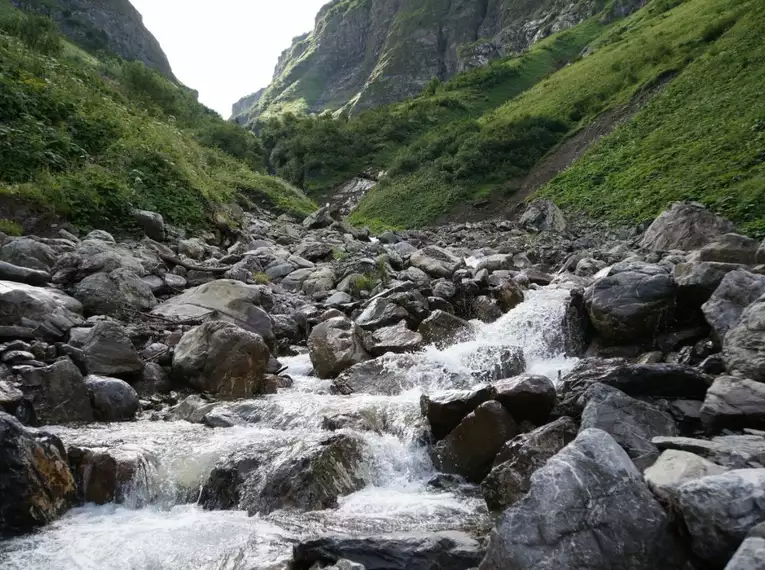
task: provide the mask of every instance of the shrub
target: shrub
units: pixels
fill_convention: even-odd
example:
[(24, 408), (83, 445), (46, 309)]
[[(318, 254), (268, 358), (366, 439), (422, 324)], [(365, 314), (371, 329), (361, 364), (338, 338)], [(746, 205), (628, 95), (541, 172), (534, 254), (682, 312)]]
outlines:
[(0, 219), (0, 231), (10, 236), (19, 236), (23, 235), (23, 227), (17, 222), (13, 220), (4, 219)]
[(253, 282), (260, 285), (264, 285), (270, 283), (270, 277), (266, 273), (262, 272), (255, 272), (252, 276)]

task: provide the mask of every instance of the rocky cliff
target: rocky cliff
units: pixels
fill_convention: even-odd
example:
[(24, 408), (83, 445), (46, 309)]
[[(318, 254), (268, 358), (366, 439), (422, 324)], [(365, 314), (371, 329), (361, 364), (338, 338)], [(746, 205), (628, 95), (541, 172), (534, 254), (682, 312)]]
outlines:
[[(558, 31), (570, 27), (599, 12), (608, 4), (606, 0), (334, 0), (320, 9), (313, 32), (294, 39), (292, 46), (283, 52), (277, 64), (273, 82), (254, 103), (247, 105), (247, 98), (236, 104), (234, 115), (242, 119), (242, 107), (249, 107), (249, 119), (269, 110), (295, 109), (313, 112), (346, 109), (352, 112), (400, 100), (418, 93), (434, 78), (445, 80), (466, 69), (484, 65), (493, 59), (524, 50), (534, 43)], [(645, 0), (617, 0), (611, 9), (620, 15), (638, 8)]]
[(170, 78), (174, 78), (169, 62), (158, 41), (144, 25), (141, 15), (128, 0), (54, 0), (45, 2), (38, 0), (11, 0), (11, 4), (21, 9), (44, 14), (51, 17), (57, 24), (62, 33), (73, 42), (90, 52), (112, 52), (129, 61), (141, 61)]

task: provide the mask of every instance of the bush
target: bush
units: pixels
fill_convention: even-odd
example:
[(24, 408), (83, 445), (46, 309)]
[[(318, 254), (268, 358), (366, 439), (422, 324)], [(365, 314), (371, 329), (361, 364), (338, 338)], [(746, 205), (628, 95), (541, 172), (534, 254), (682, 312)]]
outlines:
[(23, 227), (17, 222), (12, 220), (4, 219), (0, 219), (0, 232), (4, 233), (10, 236), (19, 236), (23, 235)]
[(38, 52), (48, 55), (59, 55), (63, 48), (63, 43), (54, 22), (47, 17), (31, 14), (26, 14), (15, 10), (9, 11), (0, 11), (0, 32), (17, 37), (29, 48)]
[(257, 272), (252, 274), (253, 282), (260, 285), (264, 285), (270, 283), (270, 277), (266, 273), (262, 272)]

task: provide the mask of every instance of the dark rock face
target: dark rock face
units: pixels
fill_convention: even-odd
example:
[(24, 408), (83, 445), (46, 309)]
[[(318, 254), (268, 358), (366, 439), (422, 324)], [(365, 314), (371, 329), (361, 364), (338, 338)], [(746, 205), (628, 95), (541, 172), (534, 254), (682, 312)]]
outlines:
[(94, 417), (86, 384), (80, 371), (68, 357), (44, 368), (37, 368), (29, 366), (22, 366), (17, 369), (22, 391), (33, 404), (37, 418), (42, 424), (54, 424), (76, 422), (88, 422), (93, 421)]
[(367, 570), (467, 570), (479, 564), (485, 551), (479, 542), (464, 533), (452, 531), (431, 533), (401, 533), (365, 538), (338, 536), (326, 536), (301, 542), (294, 547), (292, 560), (289, 567), (293, 570), (310, 570), (316, 564), (333, 564), (342, 559), (347, 559), (362, 565)]
[(475, 411), (466, 416), (457, 427), (435, 446), (435, 451), (437, 467), (443, 472), (462, 475), (472, 482), (478, 483), (489, 473), (492, 464), (502, 445), (518, 433), (517, 425), (510, 414), (498, 402), (490, 401), (478, 406)]
[(0, 535), (27, 532), (54, 520), (69, 506), (75, 495), (75, 482), (67, 464), (67, 455), (61, 442), (55, 436), (24, 427), (19, 421), (0, 411)]
[(540, 425), (547, 421), (550, 413), (556, 402), (557, 395), (554, 384), (546, 376), (532, 375), (527, 374), (498, 382), (494, 386), (497, 392), (495, 399), (503, 405), (517, 422), (529, 421), (536, 425)]
[(519, 220), (519, 224), (524, 228), (531, 231), (548, 231), (563, 232), (566, 228), (566, 222), (562, 212), (554, 203), (548, 200), (538, 199), (531, 203)]
[(112, 502), (123, 502), (135, 481), (154, 459), (142, 449), (125, 446), (111, 449), (93, 449), (74, 447), (68, 449), (69, 461), (77, 486), (77, 496), (80, 501), (101, 504)]
[(486, 557), (478, 570), (555, 570), (563, 568), (633, 570), (682, 569), (686, 561), (670, 532), (668, 517), (643, 481), (642, 476), (628, 456), (608, 434), (595, 428), (580, 432), (578, 437), (532, 476), (529, 495), (505, 511), (491, 535)]
[(725, 567), (725, 570), (758, 570), (765, 567), (765, 523), (761, 523), (751, 529), (745, 540)]
[(698, 258), (702, 261), (716, 262), (736, 264), (753, 265), (756, 263), (756, 253), (760, 244), (754, 239), (739, 234), (729, 233), (721, 236), (713, 242), (706, 245), (701, 248), (698, 253)]
[(133, 420), (140, 407), (138, 393), (128, 384), (121, 379), (90, 375), (85, 378), (96, 420), (107, 422)]
[(418, 330), (427, 344), (435, 344), (436, 346), (443, 347), (465, 339), (472, 333), (473, 329), (469, 322), (441, 310), (436, 310), (426, 319), (420, 325)]
[(761, 429), (765, 428), (765, 384), (751, 380), (732, 376), (722, 376), (717, 378), (709, 390), (701, 410), (701, 420), (708, 431), (717, 433), (723, 429), (742, 429), (746, 428)]
[(591, 322), (598, 335), (610, 342), (637, 344), (651, 341), (666, 325), (674, 308), (676, 288), (672, 277), (663, 266), (636, 263), (627, 265), (621, 268), (615, 266), (611, 275), (595, 282), (585, 293), (585, 301)]
[(135, 273), (129, 269), (119, 268), (108, 273), (100, 272), (88, 276), (79, 283), (74, 292), (74, 296), (82, 303), (86, 316), (106, 314), (111, 315), (119, 315), (126, 310), (139, 311), (147, 311), (152, 309), (158, 304), (150, 286)]
[(765, 293), (765, 276), (755, 274), (741, 269), (727, 273), (709, 299), (702, 307), (705, 318), (719, 339), (722, 339), (729, 330), (736, 325), (745, 309)]
[(354, 322), (345, 317), (335, 317), (321, 323), (313, 329), (308, 339), (309, 354), (316, 374), (321, 378), (333, 378), (350, 367), (371, 358), (364, 347), (362, 331)]
[(141, 373), (144, 365), (132, 343), (127, 333), (121, 325), (112, 321), (104, 321), (96, 324), (84, 340), (83, 347), (85, 362), (88, 373), (107, 376), (136, 375)]
[(408, 372), (416, 363), (416, 357), (409, 355), (386, 354), (373, 360), (370, 360), (356, 364), (343, 372), (334, 380), (332, 389), (334, 393), (346, 395), (354, 393), (363, 393), (379, 395), (395, 395), (414, 386), (413, 379), (409, 377)]
[(678, 305), (684, 309), (696, 309), (704, 303), (708, 301), (728, 273), (744, 268), (738, 264), (704, 261), (706, 262), (697, 262), (681, 263), (675, 266), (673, 275), (678, 288)]
[(364, 345), (367, 351), (374, 356), (380, 356), (389, 352), (394, 353), (409, 353), (418, 351), (423, 346), (423, 340), (422, 335), (409, 329), (404, 320), (398, 324), (376, 330), (364, 336)]
[(461, 421), (479, 405), (494, 398), (497, 390), (491, 386), (481, 386), (470, 390), (451, 390), (431, 395), (423, 395), (420, 402), (423, 415), (428, 419), (434, 438), (440, 440), (447, 436)]
[(745, 376), (757, 381), (765, 381), (765, 295), (749, 306), (744, 310), (738, 323), (726, 333), (723, 342), (723, 355), (728, 372), (739, 372)]
[(517, 502), (529, 491), (531, 476), (553, 456), (576, 438), (578, 427), (571, 418), (564, 417), (526, 434), (519, 435), (505, 444), (497, 455), (492, 470), (481, 484), (482, 493), (490, 510), (501, 511)]
[(713, 241), (724, 234), (733, 231), (733, 224), (729, 221), (714, 214), (699, 204), (676, 202), (667, 210), (657, 217), (645, 233), (641, 243), (642, 247), (652, 250), (669, 250), (678, 249), (687, 251), (700, 248)]

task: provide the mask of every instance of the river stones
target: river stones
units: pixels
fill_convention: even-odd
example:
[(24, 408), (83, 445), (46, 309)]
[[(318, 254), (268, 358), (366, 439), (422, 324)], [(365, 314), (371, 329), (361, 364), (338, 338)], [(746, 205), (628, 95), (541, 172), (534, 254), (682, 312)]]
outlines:
[(675, 202), (650, 225), (642, 239), (641, 246), (651, 250), (672, 250), (676, 249), (688, 251), (702, 247), (724, 234), (733, 230), (733, 224), (729, 221), (712, 213), (700, 204)]
[(345, 317), (341, 316), (326, 320), (315, 327), (308, 338), (308, 345), (309, 353), (315, 372), (319, 378), (333, 378), (348, 368), (371, 358), (364, 345), (361, 329), (352, 321)]

